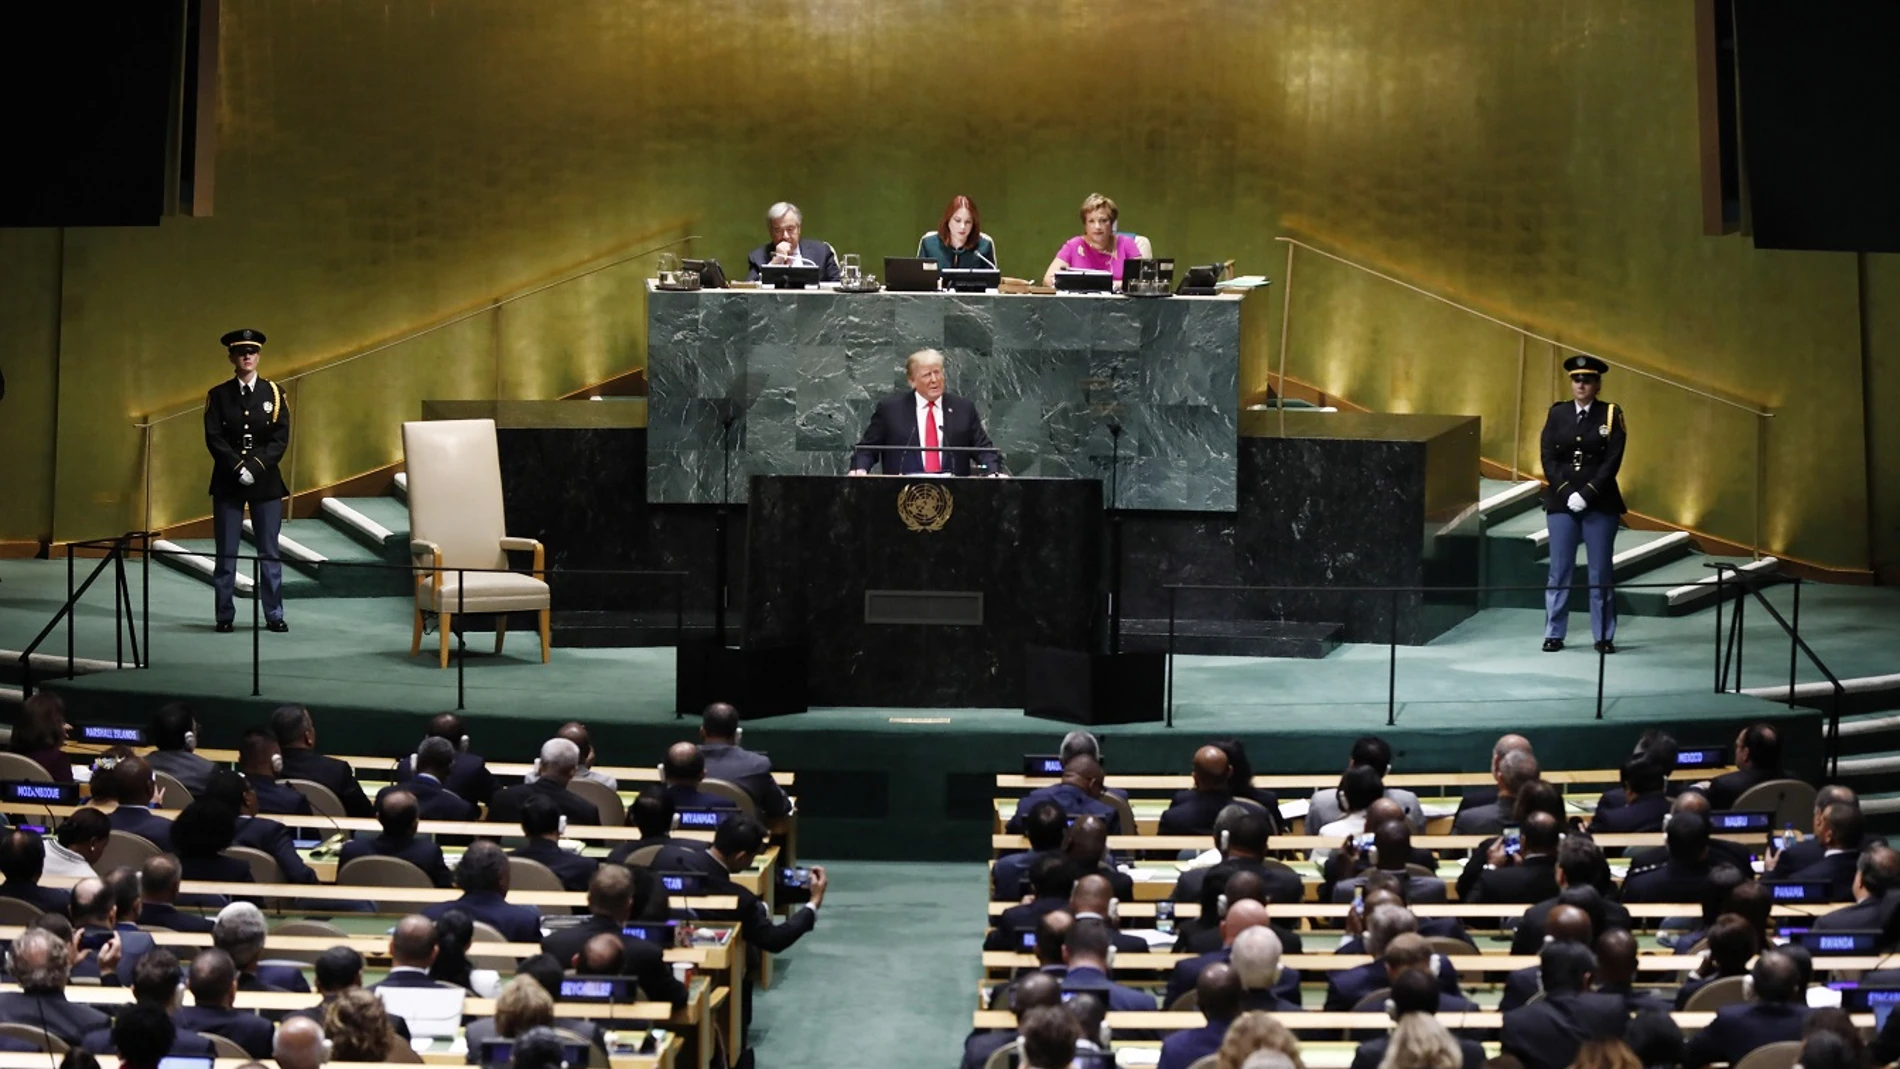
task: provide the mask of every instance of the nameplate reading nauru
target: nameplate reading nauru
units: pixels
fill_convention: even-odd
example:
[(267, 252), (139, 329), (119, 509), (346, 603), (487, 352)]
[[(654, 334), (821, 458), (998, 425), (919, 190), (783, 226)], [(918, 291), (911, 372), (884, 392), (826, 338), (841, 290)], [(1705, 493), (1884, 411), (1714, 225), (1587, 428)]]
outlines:
[(952, 514), (954, 502), (948, 487), (941, 482), (909, 483), (897, 494), (896, 505), (899, 517), (908, 529), (914, 532), (935, 532), (943, 529)]

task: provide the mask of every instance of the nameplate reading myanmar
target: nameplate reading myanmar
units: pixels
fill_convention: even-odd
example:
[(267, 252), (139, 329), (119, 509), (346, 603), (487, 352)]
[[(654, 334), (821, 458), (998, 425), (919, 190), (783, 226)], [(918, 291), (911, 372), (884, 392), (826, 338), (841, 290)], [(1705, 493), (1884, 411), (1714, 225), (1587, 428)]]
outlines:
[(907, 484), (898, 494), (896, 504), (899, 516), (908, 529), (914, 532), (935, 532), (943, 529), (952, 513), (954, 505), (953, 498), (947, 486), (939, 482)]

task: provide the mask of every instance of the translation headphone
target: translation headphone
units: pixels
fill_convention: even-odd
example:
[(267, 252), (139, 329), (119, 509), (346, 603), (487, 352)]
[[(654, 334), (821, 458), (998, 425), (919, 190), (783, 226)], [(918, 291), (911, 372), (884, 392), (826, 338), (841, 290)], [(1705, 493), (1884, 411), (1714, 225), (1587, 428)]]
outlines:
[(741, 726), (735, 728), (734, 741), (735, 746), (739, 745), (742, 741), (744, 728)]
[(272, 752), (270, 764), (273, 774), (281, 774), (284, 766), (283, 760), (281, 752)]
[(1118, 924), (1119, 920), (1119, 899), (1115, 897), (1111, 897), (1106, 907), (1105, 916), (1107, 920), (1111, 925)]
[(568, 819), (565, 813), (561, 813), (558, 817), (557, 824), (557, 834), (564, 837), (567, 830)]
[(1228, 852), (1229, 848), (1230, 831), (1224, 828), (1220, 831), (1218, 845), (1220, 852), (1224, 854)]
[(182, 740), (184, 750), (188, 751), (194, 751), (197, 744), (196, 724), (194, 720), (192, 725), (185, 733)]
[(1217, 896), (1217, 918), (1224, 919), (1228, 911), (1228, 897), (1224, 892)]

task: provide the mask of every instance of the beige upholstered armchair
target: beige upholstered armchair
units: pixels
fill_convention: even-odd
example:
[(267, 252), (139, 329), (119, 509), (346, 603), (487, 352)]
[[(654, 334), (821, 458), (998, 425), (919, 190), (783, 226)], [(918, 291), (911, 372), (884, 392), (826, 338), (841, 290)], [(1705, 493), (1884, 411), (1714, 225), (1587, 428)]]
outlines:
[[(447, 667), (455, 615), (472, 613), (497, 615), (495, 652), (502, 652), (508, 612), (538, 611), (543, 664), (550, 658), (550, 589), (544, 579), (545, 551), (539, 540), (506, 536), (495, 422), (489, 419), (406, 422), (403, 426), (412, 558), (416, 567), (415, 610), (411, 657), (420, 652), (425, 613), (437, 614), (440, 637), (440, 667)], [(508, 569), (507, 551), (533, 551), (532, 572), (472, 571), (458, 574), (457, 569)]]

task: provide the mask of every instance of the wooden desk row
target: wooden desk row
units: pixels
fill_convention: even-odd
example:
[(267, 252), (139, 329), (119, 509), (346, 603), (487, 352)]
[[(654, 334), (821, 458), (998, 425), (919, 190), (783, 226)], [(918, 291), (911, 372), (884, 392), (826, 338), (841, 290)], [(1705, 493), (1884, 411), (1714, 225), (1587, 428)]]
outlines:
[[(237, 884), (187, 880), (180, 883), (181, 895), (236, 895), (243, 897), (296, 899), (314, 901), (361, 901), (366, 898), (423, 905), (439, 903), (459, 896), (459, 892), (431, 887), (386, 887), (361, 885), (309, 884)], [(585, 907), (587, 898), (584, 892), (511, 890), (506, 899), (517, 905)], [(732, 895), (686, 897), (676, 900), (678, 908), (712, 911), (737, 909), (737, 897)], [(40, 881), (43, 886), (69, 888), (78, 882), (78, 877), (46, 876)]]
[[(1212, 849), (1213, 837), (1205, 835), (1109, 835), (1108, 848), (1119, 852), (1147, 853), (1192, 851), (1198, 853)], [(1282, 835), (1270, 837), (1268, 854), (1339, 849), (1343, 839), (1337, 836)], [(1493, 835), (1427, 835), (1412, 835), (1413, 848), (1433, 851), (1472, 850), (1497, 837)], [(1592, 837), (1594, 842), (1605, 848), (1643, 848), (1665, 845), (1664, 832), (1643, 833), (1606, 833)], [(1028, 850), (1031, 846), (1025, 836), (1001, 833), (990, 836), (994, 853)], [(1726, 834), (1713, 837), (1751, 846), (1765, 845), (1766, 837), (1764, 833), (1748, 835)]]
[[(1491, 918), (1511, 909), (1520, 912), (1530, 907), (1523, 904), (1442, 903), (1410, 905), (1408, 910), (1417, 917)], [(1350, 904), (1309, 903), (1272, 904), (1268, 911), (1274, 919), (1343, 919), (1351, 909)], [(1630, 903), (1623, 905), (1633, 919), (1661, 919), (1673, 917), (1699, 917), (1703, 907), (1696, 903)], [(1775, 905), (1771, 914), (1776, 917), (1791, 919), (1810, 919), (1847, 907), (1850, 903)], [(1116, 911), (1122, 920), (1153, 919), (1156, 915), (1156, 902), (1120, 902)], [(1200, 916), (1199, 903), (1184, 902), (1173, 905), (1176, 919), (1194, 919)], [(988, 910), (990, 917), (997, 917), (1017, 903), (1005, 901), (991, 901)]]
[[(1497, 780), (1488, 772), (1391, 773), (1382, 778), (1386, 787), (1493, 787)], [(1129, 791), (1176, 791), (1193, 789), (1192, 776), (1187, 774), (1111, 775), (1104, 777), (1106, 786)], [(1256, 787), (1274, 790), (1319, 790), (1338, 787), (1340, 779), (1339, 773), (1256, 775), (1252, 781)], [(1540, 777), (1547, 782), (1563, 785), (1593, 785), (1616, 786), (1622, 781), (1619, 769), (1592, 769), (1588, 770), (1544, 770)], [(1037, 777), (998, 773), (995, 786), (1003, 790), (1028, 791), (1051, 785), (1059, 780), (1056, 776)], [(1677, 782), (1700, 782), (1735, 770), (1734, 765), (1718, 768), (1677, 770), (1668, 777)]]
[[(1497, 953), (1474, 953), (1452, 956), (1448, 960), (1458, 973), (1505, 973), (1539, 965), (1538, 956)], [(1167, 974), (1179, 963), (1197, 957), (1189, 954), (1152, 953), (1144, 954), (1116, 954), (1113, 971), (1120, 979), (1137, 974)], [(1282, 956), (1281, 966), (1307, 972), (1337, 972), (1365, 965), (1374, 960), (1365, 954), (1300, 954)], [(1900, 954), (1828, 957), (1815, 960), (1817, 969), (1870, 971), (1900, 966)], [(1680, 973), (1692, 970), (1704, 963), (1701, 955), (1640, 954), (1637, 958), (1639, 972)], [(1005, 972), (1039, 967), (1035, 954), (1006, 951), (984, 951), (981, 959), (986, 970)]]
[[(647, 766), (592, 766), (594, 771), (621, 780), (644, 784), (661, 782), (658, 762)], [(360, 772), (383, 773), (382, 780), (393, 776), (403, 758), (395, 759), (384, 757), (330, 754)], [(533, 763), (489, 761), (486, 766), (493, 775), (502, 778), (523, 778), (533, 770)], [(237, 750), (199, 747), (192, 752), (214, 763), (235, 765), (238, 760)], [(67, 753), (82, 756), (86, 761), (110, 748), (99, 744), (70, 743), (63, 748)], [(795, 785), (795, 772), (775, 771), (772, 776), (776, 782), (786, 789)], [(141, 756), (155, 751), (155, 746), (140, 746), (131, 748)]]
[[(1301, 1011), (1272, 1013), (1273, 1018), (1296, 1033), (1325, 1030), (1336, 1031), (1347, 1029), (1363, 1030), (1384, 1034), (1391, 1028), (1392, 1020), (1384, 1013)], [(1169, 1031), (1201, 1027), (1207, 1023), (1201, 1013), (1192, 1011), (1109, 1011), (1106, 1016), (1107, 1023), (1119, 1034), (1129, 1031)], [(1504, 1014), (1493, 1011), (1443, 1012), (1436, 1015), (1439, 1021), (1451, 1030), (1494, 1030), (1502, 1027)], [(1006, 1010), (977, 1010), (973, 1016), (973, 1026), (978, 1029), (1015, 1029), (1015, 1015)], [(1677, 1011), (1669, 1015), (1683, 1031), (1699, 1030), (1713, 1021), (1716, 1013)], [(1863, 1029), (1875, 1028), (1875, 1019), (1872, 1013), (1851, 1014), (1852, 1024)]]

